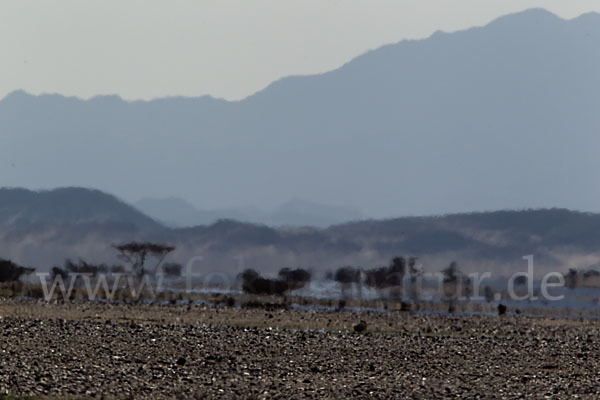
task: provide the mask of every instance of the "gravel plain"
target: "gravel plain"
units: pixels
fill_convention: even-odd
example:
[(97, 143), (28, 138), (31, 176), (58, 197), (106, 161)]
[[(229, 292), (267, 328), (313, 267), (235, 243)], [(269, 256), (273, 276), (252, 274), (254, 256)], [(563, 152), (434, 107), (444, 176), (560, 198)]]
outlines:
[[(89, 302), (48, 303), (44, 301), (0, 299), (0, 394), (15, 396), (32, 396), (68, 398), (420, 398), (500, 399), (509, 398), (598, 398), (600, 394), (600, 321), (593, 319), (560, 319), (519, 316), (477, 316), (423, 315), (400, 312), (297, 311), (272, 309), (173, 305), (120, 305)], [(367, 330), (356, 334), (353, 327), (361, 321), (366, 322)]]

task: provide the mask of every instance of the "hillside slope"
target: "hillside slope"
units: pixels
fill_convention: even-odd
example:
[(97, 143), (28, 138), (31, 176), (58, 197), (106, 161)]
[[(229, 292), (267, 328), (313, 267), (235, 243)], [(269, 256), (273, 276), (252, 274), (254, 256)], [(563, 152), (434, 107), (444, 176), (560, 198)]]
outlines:
[(152, 230), (161, 229), (161, 225), (124, 202), (109, 194), (97, 190), (71, 187), (45, 191), (34, 191), (17, 188), (0, 188), (0, 226), (8, 227), (12, 226), (26, 228), (37, 225), (109, 224), (115, 224), (145, 230)]
[(146, 240), (169, 243), (178, 247), (170, 259), (184, 264), (195, 258), (199, 272), (217, 271), (236, 274), (241, 268), (250, 267), (272, 273), (283, 267), (308, 267), (319, 273), (346, 265), (356, 265), (367, 268), (384, 264), (397, 255), (418, 256), (427, 271), (439, 271), (455, 259), (465, 271), (490, 271), (498, 275), (525, 268), (522, 256), (534, 254), (540, 272), (551, 270), (563, 271), (571, 267), (586, 267), (600, 262), (600, 214), (584, 213), (560, 209), (522, 210), (359, 221), (325, 228), (278, 228), (224, 219), (210, 225), (176, 229), (163, 227), (131, 207), (104, 193), (84, 189), (70, 188), (38, 193), (16, 189), (0, 189), (0, 258), (9, 258), (44, 270), (69, 258), (100, 262), (117, 262), (112, 244), (133, 240)]

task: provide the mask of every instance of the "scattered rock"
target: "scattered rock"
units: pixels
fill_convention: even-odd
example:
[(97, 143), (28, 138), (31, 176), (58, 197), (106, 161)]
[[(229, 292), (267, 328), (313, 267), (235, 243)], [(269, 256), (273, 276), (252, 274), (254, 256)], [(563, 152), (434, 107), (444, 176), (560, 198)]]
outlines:
[[(491, 318), (487, 316), (438, 315), (383, 312), (333, 312), (228, 308), (196, 307), (188, 314), (185, 308), (128, 304), (115, 305), (61, 302), (54, 304), (0, 299), (0, 397), (37, 398), (41, 395), (51, 398), (313, 398), (482, 398), (593, 398), (600, 390), (597, 374), (600, 364), (600, 320), (580, 318)], [(367, 335), (346, 334), (355, 320), (359, 330), (372, 332)]]
[(506, 306), (503, 304), (498, 304), (497, 308), (498, 312), (498, 315), (503, 315), (505, 314), (507, 310), (507, 306)]
[(368, 325), (366, 321), (362, 320), (359, 323), (353, 327), (354, 331), (357, 333), (361, 333), (367, 330)]

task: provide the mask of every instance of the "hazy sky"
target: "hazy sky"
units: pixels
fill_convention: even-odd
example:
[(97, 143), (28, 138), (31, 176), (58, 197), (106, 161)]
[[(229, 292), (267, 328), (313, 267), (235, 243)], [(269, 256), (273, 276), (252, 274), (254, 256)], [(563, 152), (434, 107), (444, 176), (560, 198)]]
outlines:
[(87, 98), (99, 94), (118, 94), (127, 99), (146, 99), (170, 95), (198, 96), (205, 94), (231, 99), (244, 98), (282, 76), (323, 72), (337, 67), (369, 49), (408, 38), (424, 38), (437, 30), (452, 31), (485, 24), (498, 16), (534, 7), (543, 7), (565, 18), (572, 18), (587, 11), (600, 11), (600, 1), (596, 0), (387, 0), (216, 0), (212, 1), (158, 0), (104, 0), (92, 1), (70, 0), (3, 0), (0, 4), (0, 48), (2, 52), (2, 72), (0, 76), (0, 98), (13, 90), (22, 89), (32, 93), (59, 93)]

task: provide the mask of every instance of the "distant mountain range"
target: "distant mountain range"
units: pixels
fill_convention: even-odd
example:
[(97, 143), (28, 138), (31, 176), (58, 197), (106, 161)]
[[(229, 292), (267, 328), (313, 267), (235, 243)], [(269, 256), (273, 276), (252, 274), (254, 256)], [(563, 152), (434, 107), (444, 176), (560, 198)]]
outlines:
[(221, 219), (233, 219), (238, 221), (265, 224), (275, 226), (303, 226), (324, 227), (345, 222), (355, 221), (363, 218), (359, 210), (349, 207), (324, 205), (297, 199), (284, 203), (271, 212), (266, 212), (254, 207), (237, 208), (210, 210), (200, 210), (190, 203), (178, 198), (170, 197), (161, 199), (154, 199), (146, 198), (139, 201), (134, 204), (138, 209), (157, 220), (173, 227), (188, 227), (198, 225), (208, 225), (216, 222)]
[(387, 263), (392, 256), (400, 255), (420, 257), (426, 271), (439, 271), (455, 259), (464, 271), (487, 271), (504, 275), (527, 268), (522, 256), (534, 254), (538, 273), (552, 270), (565, 271), (570, 267), (586, 267), (600, 263), (600, 214), (584, 213), (560, 209), (505, 211), (351, 222), (321, 229), (306, 227), (302, 228), (276, 227), (225, 220), (210, 225), (176, 229), (165, 227), (115, 197), (96, 190), (76, 188), (39, 192), (33, 192), (21, 189), (0, 189), (0, 257), (7, 258), (45, 270), (67, 258), (88, 260), (94, 262), (117, 262), (112, 244), (133, 240), (148, 240), (173, 244), (178, 248), (170, 260), (186, 264), (193, 257), (201, 257), (195, 266), (199, 272), (219, 271), (235, 275), (240, 268), (251, 267), (271, 274), (283, 267), (308, 267), (319, 273), (345, 265), (372, 267)]
[(437, 32), (428, 39), (395, 43), (369, 52), (326, 74), (284, 78), (242, 101), (229, 102), (208, 97), (126, 102), (116, 96), (99, 96), (86, 101), (55, 95), (32, 96), (18, 90), (0, 101), (0, 167), (3, 186), (47, 187), (82, 186), (99, 188), (134, 202), (143, 195), (163, 199), (172, 193), (209, 209), (230, 209), (237, 204), (251, 204), (270, 210), (295, 197), (320, 203), (352, 205), (371, 217), (432, 214), (481, 210), (557, 206), (600, 212), (600, 188), (597, 184), (600, 161), (596, 149), (600, 148), (600, 14), (591, 13), (566, 21), (538, 8), (500, 18), (486, 26), (453, 33)]

